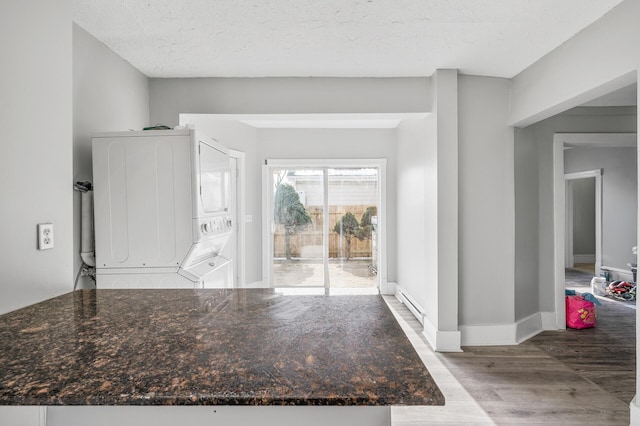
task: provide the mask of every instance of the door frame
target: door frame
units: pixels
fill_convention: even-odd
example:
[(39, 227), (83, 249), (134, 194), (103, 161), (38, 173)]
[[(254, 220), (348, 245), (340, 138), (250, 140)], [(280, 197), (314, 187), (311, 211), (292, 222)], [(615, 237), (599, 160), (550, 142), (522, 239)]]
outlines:
[(566, 329), (565, 292), (565, 272), (564, 267), (565, 263), (566, 187), (564, 168), (564, 154), (565, 144), (573, 146), (588, 146), (627, 147), (636, 146), (637, 137), (636, 133), (555, 133), (553, 139), (553, 215), (554, 257), (553, 265), (554, 273), (555, 309), (555, 329)]
[[(378, 169), (378, 290), (385, 295), (390, 291), (387, 279), (387, 268), (386, 197), (386, 159), (381, 159), (265, 159), (262, 169), (262, 221), (263, 245), (262, 249), (263, 257), (262, 265), (263, 277), (263, 284), (269, 287), (273, 287), (273, 269), (272, 265), (273, 253), (273, 221), (272, 170), (282, 168), (294, 169), (299, 168), (316, 169), (337, 168), (360, 168), (369, 167)], [(327, 213), (325, 205), (325, 214)]]
[(574, 255), (573, 246), (573, 197), (570, 188), (571, 181), (588, 178), (595, 178), (595, 273), (597, 274), (602, 266), (602, 169), (590, 170), (565, 174), (565, 188), (566, 210), (565, 215), (566, 219), (565, 238), (565, 267), (569, 267), (573, 266)]
[(246, 284), (246, 250), (245, 245), (246, 223), (245, 219), (246, 215), (245, 199), (246, 189), (246, 156), (245, 152), (229, 149), (229, 157), (236, 159), (236, 215), (235, 219), (237, 228), (236, 258), (231, 261), (237, 262), (237, 282), (235, 281), (236, 277), (234, 277), (234, 287), (244, 287)]

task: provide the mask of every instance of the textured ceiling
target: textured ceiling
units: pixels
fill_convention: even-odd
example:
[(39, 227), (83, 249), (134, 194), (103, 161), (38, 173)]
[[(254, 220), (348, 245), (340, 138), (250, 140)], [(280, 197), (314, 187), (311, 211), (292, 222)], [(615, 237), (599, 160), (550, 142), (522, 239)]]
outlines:
[(461, 73), (511, 78), (599, 18), (623, 0), (262, 0), (73, 0), (74, 21), (149, 77), (201, 77), (328, 76), (359, 77), (428, 76), (437, 68), (458, 68)]

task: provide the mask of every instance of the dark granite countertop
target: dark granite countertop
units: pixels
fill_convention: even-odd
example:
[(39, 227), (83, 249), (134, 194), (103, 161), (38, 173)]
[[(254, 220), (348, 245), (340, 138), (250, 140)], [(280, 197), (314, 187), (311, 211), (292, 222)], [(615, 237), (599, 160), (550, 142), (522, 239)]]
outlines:
[(270, 289), (229, 290), (106, 290), (79, 290), (0, 316), (0, 405), (444, 405), (444, 398), (381, 296), (285, 296)]

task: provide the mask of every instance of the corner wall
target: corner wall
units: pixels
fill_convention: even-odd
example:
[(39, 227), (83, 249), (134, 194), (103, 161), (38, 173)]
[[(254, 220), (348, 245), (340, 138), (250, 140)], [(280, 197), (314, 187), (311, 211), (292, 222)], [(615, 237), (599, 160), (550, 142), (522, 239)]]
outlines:
[[(431, 103), (434, 111), (423, 121), (410, 121), (401, 124), (398, 130), (398, 234), (407, 234), (398, 237), (398, 290), (401, 300), (413, 305), (414, 313), (423, 322), (423, 333), (432, 347), (437, 351), (460, 351), (460, 333), (458, 326), (458, 173), (458, 79), (457, 69), (436, 70), (432, 78)], [(410, 242), (410, 238), (418, 238), (418, 241)]]
[(539, 192), (538, 147), (536, 141), (536, 135), (533, 129), (526, 128), (522, 129), (516, 127), (514, 137), (515, 228), (514, 294), (514, 314), (516, 319), (521, 319), (540, 311), (540, 299), (539, 257), (540, 253), (538, 233), (539, 227)]
[(463, 332), (463, 344), (482, 344), (482, 334), (488, 336), (486, 328), (498, 325), (513, 324), (514, 320), (515, 203), (514, 190), (514, 139), (513, 128), (507, 125), (511, 82), (506, 79), (469, 76), (459, 76), (458, 94), (460, 130), (459, 135), (459, 293), (460, 325)]
[(521, 325), (515, 323), (514, 304), (515, 221), (514, 206), (514, 130), (508, 125), (510, 80), (505, 79), (459, 75), (453, 70), (438, 70), (432, 83), (434, 111), (423, 120), (406, 120), (398, 127), (398, 284), (403, 295), (423, 310), (424, 332), (430, 344), (438, 351), (459, 350), (460, 345), (515, 344)]
[(436, 124), (437, 166), (437, 199), (437, 245), (438, 249), (437, 268), (437, 291), (431, 295), (437, 298), (437, 312), (427, 312), (425, 319), (431, 319), (435, 330), (429, 330), (425, 320), (425, 334), (429, 340), (430, 334), (435, 344), (435, 349), (445, 351), (459, 351), (461, 342), (458, 325), (459, 317), (459, 260), (458, 256), (459, 244), (459, 191), (459, 158), (458, 71), (454, 69), (441, 69), (434, 73), (432, 93)]
[[(110, 131), (140, 130), (149, 124), (149, 97), (148, 78), (79, 26), (73, 23), (73, 182), (88, 180), (92, 182), (92, 168), (91, 139), (94, 133)], [(73, 211), (74, 223), (73, 255), (74, 271), (78, 270), (81, 265), (80, 257), (81, 197), (79, 192), (74, 191)], [(94, 287), (89, 279), (84, 278), (79, 284), (79, 288), (83, 287)]]
[[(0, 266), (3, 270), (0, 285), (0, 314), (70, 291), (73, 287), (72, 248), (72, 48), (71, 9), (69, 0), (56, 1), (36, 0), (27, 2), (16, 0), (3, 0), (0, 4), (0, 52), (3, 58), (2, 75), (0, 82), (0, 112), (2, 132), (0, 136), (0, 193), (2, 197), (2, 220), (0, 224)], [(50, 222), (54, 224), (54, 248), (43, 251), (37, 251), (37, 223)]]

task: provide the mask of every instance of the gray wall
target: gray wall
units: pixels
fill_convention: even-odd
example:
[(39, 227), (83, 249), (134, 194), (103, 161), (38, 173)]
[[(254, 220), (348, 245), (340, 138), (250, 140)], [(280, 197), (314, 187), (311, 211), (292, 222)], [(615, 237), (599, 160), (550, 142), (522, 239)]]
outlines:
[(635, 132), (637, 123), (636, 108), (588, 108), (577, 108), (516, 131), (515, 146), (516, 216), (516, 272), (515, 276), (516, 294), (516, 320), (524, 318), (537, 312), (552, 312), (555, 308), (553, 258), (553, 177), (552, 173), (553, 159), (552, 150), (554, 133), (625, 132)]
[[(0, 230), (0, 267), (3, 271), (0, 286), (0, 313), (4, 313), (71, 290), (73, 279), (72, 256), (72, 86), (71, 9), (69, 0), (52, 1), (43, 0), (23, 1), (10, 0), (0, 2), (0, 50), (3, 60), (0, 83), (0, 186), (2, 200)], [(50, 222), (54, 224), (54, 249), (37, 251), (37, 223)]]
[[(460, 350), (460, 334), (458, 328), (458, 76), (456, 70), (437, 70), (432, 77), (432, 101), (433, 111), (424, 120), (402, 123), (398, 129), (398, 204), (396, 208), (399, 220), (396, 230), (401, 236), (402, 245), (398, 246), (397, 258), (403, 269), (399, 274), (398, 286), (424, 309), (424, 333), (431, 346), (437, 350)], [(415, 259), (416, 263), (412, 264), (406, 259)]]
[[(396, 207), (397, 223), (397, 250), (396, 255), (398, 284), (425, 309), (437, 312), (437, 300), (433, 296), (437, 290), (437, 241), (434, 237), (437, 233), (437, 194), (437, 156), (435, 140), (435, 118), (431, 114), (424, 120), (404, 120), (397, 129), (397, 203)], [(394, 231), (390, 228), (389, 233)], [(390, 204), (389, 209), (393, 208)]]
[[(149, 101), (148, 78), (79, 26), (74, 23), (73, 28), (73, 182), (88, 180), (92, 181), (91, 137), (94, 133), (106, 131), (139, 130), (149, 124)], [(80, 266), (80, 237), (81, 215), (80, 192), (74, 192), (73, 214), (74, 220), (74, 243), (73, 255), (75, 272)], [(85, 286), (91, 284), (88, 279), (83, 279), (78, 286)]]
[(514, 137), (515, 205), (515, 312), (515, 319), (521, 319), (539, 311), (539, 243), (538, 239), (539, 227), (539, 194), (538, 145), (535, 140), (533, 129), (528, 128), (522, 129), (516, 128)]
[[(572, 214), (573, 222), (573, 251), (574, 255), (591, 255), (595, 256), (596, 250), (596, 235), (595, 228), (596, 226), (595, 203), (596, 198), (595, 193), (595, 178), (591, 177), (569, 181), (569, 191), (571, 192), (572, 204), (572, 211), (567, 213)], [(565, 152), (565, 173), (568, 173), (566, 166), (567, 154)]]
[(602, 265), (628, 270), (627, 263), (635, 261), (630, 248), (637, 245), (636, 237), (637, 225), (637, 157), (635, 148), (594, 148), (580, 147), (565, 151), (565, 173), (597, 169), (602, 169)]
[(496, 324), (508, 324), (514, 322), (514, 197), (513, 130), (508, 124), (510, 82), (506, 79), (468, 76), (459, 76), (458, 98), (459, 106), (459, 298), (459, 316), (461, 325)]
[(178, 124), (178, 117), (180, 113), (239, 114), (329, 113), (425, 112), (431, 109), (429, 101), (430, 78), (216, 78), (160, 79), (150, 79), (150, 113), (152, 122), (173, 126)]

